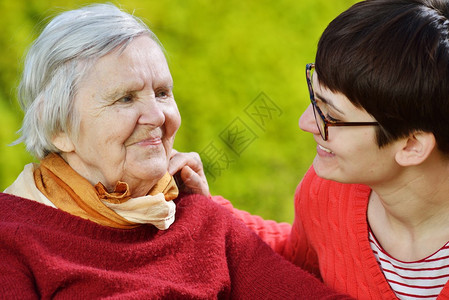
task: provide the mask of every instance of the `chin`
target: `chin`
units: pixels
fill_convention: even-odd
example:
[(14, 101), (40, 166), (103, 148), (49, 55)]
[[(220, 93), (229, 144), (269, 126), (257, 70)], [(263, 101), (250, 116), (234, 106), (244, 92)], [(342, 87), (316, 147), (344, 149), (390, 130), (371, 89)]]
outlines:
[(150, 161), (148, 170), (151, 170), (151, 174), (157, 175), (155, 174), (161, 174), (160, 178), (161, 177), (168, 171), (168, 160), (164, 158), (165, 159), (158, 159), (152, 160)]
[(320, 172), (319, 168), (318, 170), (314, 168), (315, 169), (315, 173), (321, 178), (328, 180), (334, 180), (331, 177), (327, 176), (327, 173)]
[(313, 167), (315, 171), (315, 172), (319, 177), (324, 179), (329, 180), (340, 181), (336, 178), (335, 173), (331, 167), (323, 165), (320, 161), (315, 158), (314, 162), (313, 163)]
[(127, 165), (127, 172), (125, 172), (135, 178), (139, 178), (143, 180), (147, 180), (158, 179), (162, 177), (166, 173), (168, 169), (168, 159), (164, 158), (154, 158), (136, 161)]
[(333, 172), (329, 170), (317, 168), (314, 167), (315, 172), (319, 177), (324, 179), (333, 181), (346, 184), (361, 183), (358, 181), (344, 176), (341, 172), (337, 172), (335, 171)]

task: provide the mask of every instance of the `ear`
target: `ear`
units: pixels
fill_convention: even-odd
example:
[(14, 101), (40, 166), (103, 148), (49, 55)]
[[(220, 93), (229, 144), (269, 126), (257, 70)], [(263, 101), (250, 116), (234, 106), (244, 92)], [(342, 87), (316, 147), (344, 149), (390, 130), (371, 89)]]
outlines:
[(402, 166), (409, 166), (416, 165), (420, 164), (425, 161), (436, 147), (436, 142), (433, 133), (425, 132), (415, 132), (405, 139), (403, 143), (401, 148), (396, 153), (395, 158), (397, 163)]
[(67, 133), (63, 132), (59, 132), (53, 136), (52, 141), (53, 145), (62, 152), (72, 152), (76, 149), (71, 139)]

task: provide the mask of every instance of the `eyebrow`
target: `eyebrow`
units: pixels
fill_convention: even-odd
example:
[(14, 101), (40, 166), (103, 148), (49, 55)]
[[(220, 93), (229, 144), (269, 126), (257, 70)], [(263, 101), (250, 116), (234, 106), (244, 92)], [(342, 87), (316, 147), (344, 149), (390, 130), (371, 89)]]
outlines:
[(102, 98), (105, 99), (110, 100), (110, 99), (114, 100), (123, 95), (124, 93), (119, 89), (115, 89), (113, 90), (107, 91), (101, 94)]
[(160, 87), (172, 90), (174, 89), (174, 85), (172, 84), (166, 84), (168, 85), (163, 85)]
[(331, 107), (338, 112), (343, 115), (345, 115), (345, 114), (342, 110), (335, 106), (331, 100), (327, 99), (324, 97), (318, 92), (314, 91), (316, 98), (320, 99), (323, 102), (327, 105)]
[(135, 81), (131, 80), (129, 81), (123, 81), (116, 85), (111, 86), (104, 91), (101, 95), (103, 99), (110, 100), (116, 100), (116, 99), (125, 95), (129, 93), (134, 93), (134, 92), (139, 90), (140, 88), (140, 83), (139, 83)]
[[(103, 99), (116, 100), (116, 99), (125, 95), (128, 93), (133, 93), (137, 91), (133, 89), (131, 89), (127, 90), (126, 87), (124, 87), (120, 86), (116, 88), (109, 91), (104, 92), (102, 95)], [(167, 89), (171, 91), (173, 91), (174, 86), (173, 83), (169, 83), (171, 84), (162, 85), (158, 88), (162, 88)]]

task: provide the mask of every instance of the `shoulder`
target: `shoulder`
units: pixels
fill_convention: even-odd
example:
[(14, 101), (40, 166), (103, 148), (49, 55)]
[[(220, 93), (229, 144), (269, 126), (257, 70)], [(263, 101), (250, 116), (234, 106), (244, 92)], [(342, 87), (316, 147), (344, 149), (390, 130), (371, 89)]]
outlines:
[(74, 219), (79, 220), (82, 222), (88, 222), (86, 220), (73, 216), (68, 213), (63, 211), (38, 202), (36, 201), (5, 193), (0, 193), (0, 236), (6, 237), (4, 236), (11, 234), (21, 235), (24, 240), (26, 235), (30, 238), (36, 237), (45, 231), (45, 235), (54, 230), (66, 230), (67, 225)]
[(175, 223), (171, 226), (187, 226), (191, 228), (196, 228), (199, 230), (203, 230), (211, 232), (215, 230), (217, 232), (229, 231), (232, 228), (238, 225), (240, 221), (235, 218), (230, 211), (229, 211), (224, 207), (218, 204), (211, 199), (209, 197), (197, 194), (185, 194), (179, 196), (177, 200), (175, 200), (176, 204), (176, 212)]
[(203, 195), (197, 194), (182, 194), (175, 200), (176, 204), (177, 214), (183, 215), (187, 214), (191, 217), (201, 217), (205, 215), (213, 214), (219, 218), (228, 216), (231, 214), (224, 208), (218, 204), (208, 197)]
[(177, 227), (194, 228), (197, 234), (207, 234), (210, 238), (213, 236), (220, 236), (228, 241), (242, 239), (252, 239), (258, 236), (244, 224), (241, 220), (236, 217), (227, 209), (210, 198), (202, 195), (194, 194), (190, 195), (182, 195), (176, 204), (176, 221), (172, 226)]
[(50, 207), (32, 200), (6, 193), (0, 193), (0, 221), (12, 220), (16, 220), (17, 222), (24, 221), (32, 219), (36, 216), (40, 216), (47, 211), (55, 211), (56, 209)]

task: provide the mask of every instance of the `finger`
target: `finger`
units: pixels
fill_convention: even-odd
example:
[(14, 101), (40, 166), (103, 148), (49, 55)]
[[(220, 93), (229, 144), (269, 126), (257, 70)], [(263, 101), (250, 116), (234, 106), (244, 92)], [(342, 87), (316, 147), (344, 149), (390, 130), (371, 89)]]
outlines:
[(186, 183), (192, 180), (192, 177), (196, 174), (189, 166), (185, 166), (180, 172), (181, 178), (182, 179), (184, 183)]
[(175, 150), (173, 150), (177, 152), (176, 153), (172, 155), (169, 162), (168, 171), (171, 175), (175, 174), (185, 166), (190, 166), (194, 171), (199, 173), (203, 172), (203, 166), (200, 157), (197, 153), (193, 152), (187, 153), (180, 153)]
[(203, 165), (200, 157), (198, 153), (194, 152), (190, 152), (192, 153), (189, 153), (190, 158), (189, 159), (188, 164), (192, 169), (192, 170), (196, 172), (203, 171)]
[(208, 196), (209, 196), (209, 188), (206, 180), (205, 180), (189, 167), (187, 166), (182, 169), (181, 174), (181, 178), (186, 188), (187, 192), (191, 192), (201, 194)]
[(186, 164), (186, 160), (184, 156), (182, 155), (177, 152), (171, 156), (169, 161), (168, 172), (172, 175), (173, 175), (183, 168)]
[(178, 151), (174, 149), (173, 148), (170, 154), (170, 158), (169, 156), (170, 159), (175, 155), (179, 152)]

